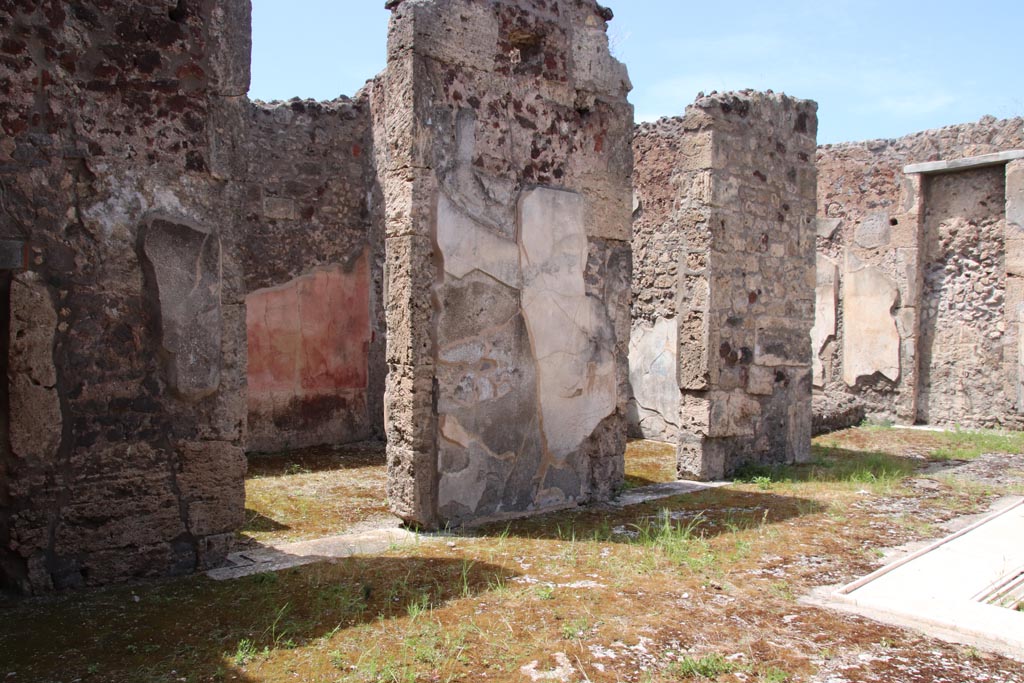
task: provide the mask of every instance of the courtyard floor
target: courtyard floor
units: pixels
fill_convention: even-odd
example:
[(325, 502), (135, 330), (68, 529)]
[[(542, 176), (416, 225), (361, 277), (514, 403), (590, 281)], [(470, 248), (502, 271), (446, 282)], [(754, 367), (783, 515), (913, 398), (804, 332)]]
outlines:
[[(848, 582), (879, 567), (895, 546), (943, 536), (950, 521), (987, 510), (1000, 496), (1024, 494), (1024, 435), (863, 427), (816, 438), (812, 464), (748, 471), (728, 486), (621, 508), (604, 506), (537, 517), (457, 535), (427, 536), (377, 555), (335, 560), (224, 582), (201, 576), (0, 603), (0, 682), (71, 681), (623, 681), (652, 682), (693, 680), (843, 683), (849, 681), (1024, 681), (1024, 663), (798, 602), (815, 587)], [(358, 446), (252, 459), (247, 487), (246, 542), (254, 546), (308, 539), (391, 522), (383, 503), (384, 465), (380, 447)], [(673, 449), (649, 442), (632, 442), (627, 457), (627, 486), (633, 488), (673, 478)]]

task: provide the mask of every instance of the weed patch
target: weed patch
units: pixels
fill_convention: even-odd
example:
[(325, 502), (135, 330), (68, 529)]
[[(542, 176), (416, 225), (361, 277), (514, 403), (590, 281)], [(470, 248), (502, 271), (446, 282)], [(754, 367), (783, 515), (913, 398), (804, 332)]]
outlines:
[(735, 664), (719, 654), (710, 654), (699, 658), (685, 657), (669, 667), (669, 673), (677, 678), (688, 679), (698, 678), (713, 679), (721, 675), (733, 672), (737, 668)]
[(931, 457), (938, 460), (972, 460), (986, 453), (1003, 453), (1018, 454), (1024, 451), (1024, 434), (1017, 432), (1003, 432), (991, 430), (967, 431), (956, 430), (951, 432), (942, 432), (940, 438), (940, 445), (931, 453)]

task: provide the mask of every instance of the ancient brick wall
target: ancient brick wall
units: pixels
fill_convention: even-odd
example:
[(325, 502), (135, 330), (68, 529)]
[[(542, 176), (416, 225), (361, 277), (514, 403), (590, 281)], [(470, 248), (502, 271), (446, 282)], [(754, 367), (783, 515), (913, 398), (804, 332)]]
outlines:
[[(725, 477), (746, 462), (792, 462), (809, 456), (811, 419), (810, 331), (813, 321), (816, 104), (779, 95), (746, 91), (698, 98), (684, 116), (639, 127), (633, 143), (636, 156), (634, 234), (636, 248), (647, 253), (634, 262), (634, 322), (630, 356), (635, 425), (643, 434), (677, 442), (680, 475), (705, 479)], [(675, 396), (663, 377), (670, 374), (675, 382)], [(646, 396), (656, 399), (643, 406)]]
[(248, 451), (275, 451), (326, 443), (343, 443), (383, 435), (384, 340), (382, 291), (383, 251), (379, 220), (373, 218), (372, 144), (369, 105), (364, 93), (351, 100), (344, 98), (329, 102), (298, 101), (250, 105), (240, 153), (245, 165), (238, 177), (244, 187), (247, 229), (242, 253), (247, 291), (248, 365)]
[(392, 509), (405, 519), (427, 525), (467, 522), (606, 498), (622, 482), (626, 396), (626, 354), (629, 331), (629, 232), (632, 110), (625, 98), (630, 86), (624, 68), (607, 52), (606, 11), (589, 0), (478, 3), (467, 0), (406, 0), (395, 7), (390, 28), (388, 67), (372, 99), (377, 105), (378, 169), (382, 176), (386, 233), (388, 308), (387, 436)]
[(0, 237), (29, 243), (29, 267), (7, 276), (10, 300), (3, 303), (10, 353), (6, 365), (10, 419), (0, 458), (0, 574), (6, 584), (26, 591), (97, 584), (128, 577), (193, 571), (218, 560), (243, 516), (245, 343), (243, 266), (237, 256), (239, 195), (225, 177), (225, 150), (212, 143), (219, 122), (244, 96), (248, 86), (248, 6), (238, 2), (187, 3), (164, 0), (67, 3), (49, 0), (0, 5), (0, 197)]
[(853, 395), (864, 401), (870, 414), (903, 422), (953, 423), (978, 426), (1016, 424), (1018, 338), (1015, 288), (1007, 284), (1006, 162), (987, 168), (937, 174), (903, 172), (906, 165), (960, 159), (1024, 148), (1024, 121), (985, 118), (978, 122), (918, 133), (899, 139), (822, 146), (818, 151), (818, 282), (814, 338), (815, 386), (828, 396)]

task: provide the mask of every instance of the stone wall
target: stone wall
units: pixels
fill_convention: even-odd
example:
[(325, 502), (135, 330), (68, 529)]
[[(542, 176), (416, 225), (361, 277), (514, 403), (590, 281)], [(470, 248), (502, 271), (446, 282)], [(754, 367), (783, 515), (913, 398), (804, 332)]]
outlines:
[(248, 451), (276, 451), (319, 444), (344, 443), (383, 435), (384, 333), (382, 292), (383, 256), (380, 220), (375, 220), (372, 211), (375, 184), (369, 105), (364, 93), (354, 98), (322, 103), (306, 101), (250, 105), (241, 140), (239, 182), (244, 185), (247, 231), (242, 253), (247, 293), (248, 362)]
[[(639, 127), (633, 143), (636, 157), (634, 230), (635, 258), (633, 340), (630, 353), (635, 429), (644, 434), (678, 441), (678, 470), (684, 477), (721, 478), (747, 462), (794, 462), (809, 456), (811, 421), (811, 379), (809, 335), (814, 319), (814, 233), (816, 104), (779, 95), (746, 91), (698, 98), (682, 117)], [(675, 395), (664, 378), (674, 373)]]
[(706, 222), (708, 206), (692, 190), (694, 168), (700, 166), (700, 157), (711, 150), (701, 139), (685, 134), (685, 123), (681, 116), (638, 125), (633, 138), (634, 159), (633, 276), (632, 327), (629, 354), (631, 396), (629, 404), (630, 435), (675, 443), (679, 437), (680, 397), (677, 369), (677, 354), (679, 329), (677, 300), (681, 292), (680, 260), (687, 250), (684, 226)]
[(1018, 361), (1017, 302), (1021, 296), (1006, 278), (1012, 275), (1014, 245), (1007, 241), (1007, 161), (957, 171), (955, 162), (943, 172), (904, 172), (907, 165), (960, 160), (1024, 147), (1024, 120), (997, 120), (989, 117), (975, 123), (922, 132), (899, 139), (825, 146), (818, 150), (818, 282), (814, 339), (815, 384), (826, 396), (852, 395), (864, 402), (870, 416), (908, 423), (921, 422), (975, 426), (1017, 425)]
[[(936, 176), (925, 183), (923, 224), (925, 238), (922, 251), (923, 281), (920, 304), (918, 419), (923, 422), (954, 420), (976, 424), (986, 422), (991, 416), (1012, 414), (1015, 402), (1015, 373), (1004, 372), (1005, 302), (1005, 171), (1002, 165)], [(1011, 344), (1009, 359), (1016, 363), (1017, 349)]]
[(215, 143), (219, 123), (243, 102), (248, 85), (248, 6), (240, 2), (178, 3), (165, 0), (98, 2), (9, 2), (0, 7), (0, 197), (0, 238), (29, 244), (28, 268), (5, 275), (4, 327), (9, 423), (0, 443), (0, 576), (6, 585), (26, 591), (99, 584), (127, 577), (189, 572), (218, 561), (243, 517), (246, 352), (243, 271), (237, 248), (241, 230), (237, 208), (243, 199), (230, 181), (225, 150)]
[(388, 143), (377, 151), (386, 219), (388, 318), (386, 422), (389, 466), (389, 498), (396, 513), (408, 521), (429, 526), (470, 522), (607, 498), (622, 482), (627, 384), (630, 260), (629, 233), (632, 110), (625, 97), (630, 87), (625, 68), (609, 55), (605, 30), (610, 13), (589, 0), (478, 3), (467, 0), (407, 0), (395, 6), (389, 31), (388, 66), (373, 95), (376, 137)]

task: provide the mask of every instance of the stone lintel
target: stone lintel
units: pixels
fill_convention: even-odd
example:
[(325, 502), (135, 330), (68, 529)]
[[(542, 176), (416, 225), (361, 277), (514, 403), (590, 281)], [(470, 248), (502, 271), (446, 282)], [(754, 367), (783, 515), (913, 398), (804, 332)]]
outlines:
[(903, 168), (905, 174), (924, 174), (953, 172), (982, 167), (1002, 164), (1018, 159), (1024, 159), (1024, 150), (1009, 150), (1001, 152), (951, 160), (927, 162), (908, 165)]

